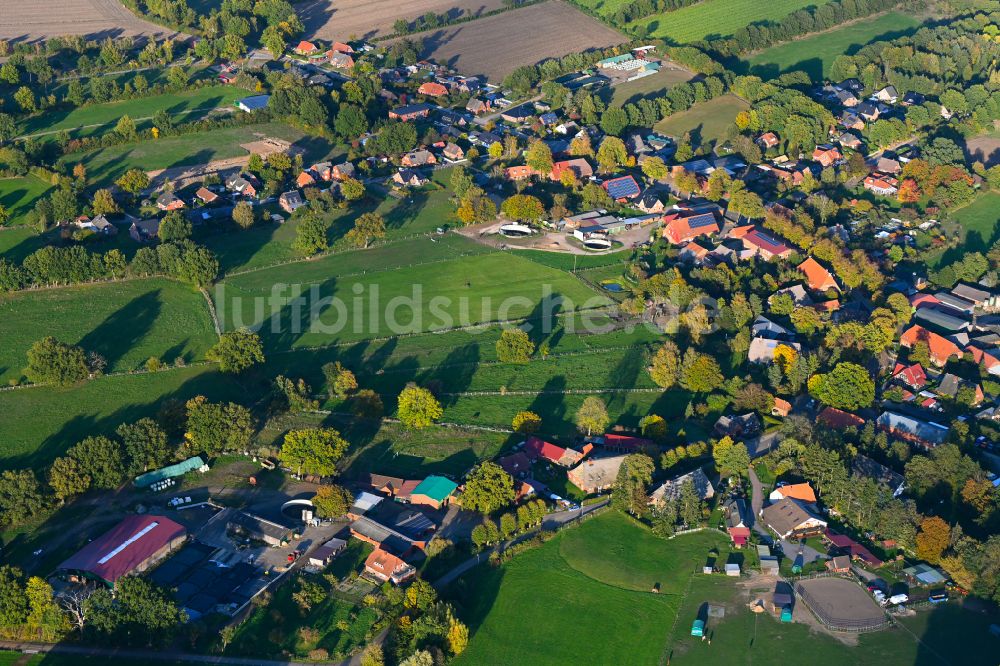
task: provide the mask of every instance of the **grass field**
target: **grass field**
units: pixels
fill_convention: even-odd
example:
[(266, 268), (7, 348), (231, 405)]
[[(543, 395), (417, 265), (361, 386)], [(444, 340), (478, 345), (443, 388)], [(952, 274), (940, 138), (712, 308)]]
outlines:
[(647, 36), (661, 38), (678, 43), (688, 43), (714, 36), (727, 36), (750, 23), (767, 20), (779, 20), (795, 11), (804, 7), (824, 4), (823, 0), (772, 0), (768, 3), (757, 0), (705, 0), (686, 7), (642, 19), (627, 25), (630, 30), (645, 25)]
[(45, 195), (52, 189), (51, 185), (31, 175), (21, 177), (0, 179), (0, 203), (8, 212), (10, 216), (6, 226), (15, 226), (25, 223), (25, 217), (32, 209), (36, 201)]
[(820, 81), (829, 76), (830, 68), (837, 57), (844, 54), (852, 55), (867, 43), (906, 35), (916, 30), (922, 22), (916, 17), (898, 12), (891, 12), (875, 18), (863, 20), (809, 37), (781, 44), (762, 51), (750, 57), (746, 62), (752, 73), (769, 79), (789, 71), (801, 70), (805, 72), (815, 81)]
[(214, 400), (245, 400), (248, 392), (234, 380), (217, 372), (214, 366), (201, 365), (149, 374), (128, 375), (98, 378), (70, 388), (36, 387), (0, 392), (0, 451), (0, 467), (11, 469), (26, 467), (41, 469), (71, 446), (88, 436), (112, 433), (120, 424), (155, 415), (165, 400), (175, 398), (183, 400), (202, 394)]
[(982, 194), (971, 204), (954, 212), (954, 218), (961, 224), (965, 231), (965, 251), (987, 251), (997, 239), (999, 233), (998, 226), (1000, 219), (1000, 194), (993, 192), (987, 192)]
[(692, 79), (695, 75), (688, 70), (680, 69), (664, 68), (659, 73), (641, 78), (637, 80), (624, 82), (614, 86), (601, 89), (600, 96), (607, 103), (613, 106), (621, 106), (627, 103), (634, 103), (643, 98), (649, 97), (660, 96), (675, 85)]
[[(619, 513), (608, 512), (564, 532), (542, 547), (518, 556), (500, 568), (481, 567), (467, 574), (447, 592), (459, 605), (460, 614), (474, 632), (468, 648), (454, 663), (496, 665), (505, 664), (654, 664), (660, 661), (672, 621), (680, 604), (687, 577), (704, 562), (711, 547), (722, 547), (726, 540), (721, 534), (705, 532), (668, 541), (660, 540)], [(649, 593), (656, 582), (662, 587), (659, 594)]]
[(180, 357), (188, 362), (200, 360), (217, 339), (203, 296), (189, 286), (161, 279), (90, 285), (0, 295), (0, 327), (3, 331), (4, 343), (0, 348), (0, 383), (20, 378), (27, 361), (26, 352), (35, 341), (49, 334), (63, 342), (80, 345), (87, 351), (97, 352), (108, 360), (107, 372), (129, 371), (140, 368), (148, 358), (155, 357), (169, 363)]
[(128, 100), (85, 106), (63, 111), (48, 111), (25, 120), (18, 125), (18, 134), (27, 135), (98, 126), (96, 130), (112, 128), (122, 116), (127, 115), (134, 120), (151, 117), (160, 110), (165, 111), (176, 120), (190, 121), (203, 117), (213, 110), (220, 107), (231, 108), (234, 102), (251, 93), (236, 86), (215, 85), (184, 92), (159, 95)]
[[(591, 307), (608, 301), (568, 274), (525, 259), (493, 252), (462, 239), (457, 249), (479, 255), (456, 257), (456, 247), (446, 247), (460, 239), (426, 241), (430, 247), (442, 246), (436, 255), (415, 252), (412, 243), (391, 245), (364, 252), (329, 256), (315, 261), (262, 270), (226, 279), (216, 293), (216, 305), (227, 328), (270, 321), (260, 333), (269, 349), (278, 350), (438, 329), (529, 315), (541, 299), (546, 285), (578, 306)], [(301, 285), (306, 303), (297, 305), (286, 293), (265, 304), (276, 285)], [(341, 299), (339, 304), (321, 299)], [(429, 263), (411, 264), (418, 259)]]
[(268, 124), (229, 128), (163, 138), (158, 140), (99, 149), (67, 155), (60, 162), (66, 166), (82, 163), (86, 166), (89, 180), (99, 183), (107, 183), (131, 168), (138, 168), (149, 171), (174, 167), (203, 164), (211, 161), (243, 156), (248, 153), (239, 145), (255, 140), (255, 136), (267, 136), (280, 138), (298, 143), (304, 135), (300, 132), (278, 122)]
[(654, 126), (654, 131), (681, 138), (685, 133), (690, 133), (692, 145), (696, 150), (723, 139), (738, 113), (748, 108), (747, 103), (734, 95), (728, 94), (697, 104), (687, 111), (673, 115), (661, 121)]

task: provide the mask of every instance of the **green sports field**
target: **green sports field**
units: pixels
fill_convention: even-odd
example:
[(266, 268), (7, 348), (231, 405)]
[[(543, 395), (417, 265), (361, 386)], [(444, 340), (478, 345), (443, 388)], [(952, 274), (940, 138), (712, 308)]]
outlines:
[[(498, 569), (482, 566), (469, 573), (446, 593), (459, 604), (459, 614), (469, 625), (473, 635), (468, 648), (454, 663), (490, 666), (504, 664), (657, 664), (660, 660), (688, 578), (704, 563), (712, 547), (724, 548), (727, 538), (716, 532), (695, 533), (669, 541), (659, 539), (618, 512), (607, 512), (560, 534), (542, 547), (519, 555)], [(660, 593), (650, 593), (658, 583)]]
[(655, 131), (680, 138), (686, 133), (690, 133), (692, 145), (695, 149), (715, 143), (725, 138), (728, 130), (733, 124), (737, 114), (748, 108), (748, 104), (734, 95), (727, 94), (711, 100), (697, 104), (688, 110), (665, 118), (654, 126)]
[(754, 54), (746, 62), (752, 72), (768, 79), (789, 71), (804, 71), (815, 81), (820, 81), (829, 76), (831, 66), (837, 57), (844, 54), (851, 55), (866, 44), (883, 39), (888, 39), (911, 33), (921, 25), (921, 20), (911, 15), (895, 11), (871, 19), (863, 20), (809, 37), (781, 44)]
[(207, 305), (202, 295), (189, 286), (162, 279), (152, 279), (22, 292), (0, 296), (0, 328), (3, 332), (4, 343), (0, 348), (0, 383), (22, 377), (28, 347), (43, 336), (50, 335), (63, 342), (80, 345), (88, 352), (97, 352), (108, 360), (107, 372), (138, 370), (151, 356), (169, 363), (180, 357), (188, 362), (200, 360), (216, 340)]
[(630, 32), (636, 28), (644, 26), (648, 37), (662, 38), (677, 43), (688, 43), (704, 39), (711, 36), (726, 36), (751, 23), (767, 20), (779, 20), (801, 8), (824, 4), (824, 0), (772, 0), (766, 3), (759, 0), (705, 0), (673, 11), (652, 16), (633, 22), (627, 26)]
[(102, 127), (111, 130), (121, 117), (127, 115), (133, 119), (150, 118), (159, 111), (165, 111), (177, 121), (190, 121), (203, 117), (216, 108), (231, 108), (236, 100), (252, 93), (236, 86), (213, 85), (194, 90), (79, 107), (65, 111), (52, 111), (32, 117), (19, 124), (17, 132), (21, 135), (28, 135), (86, 128), (100, 133)]
[(45, 195), (52, 189), (51, 185), (31, 175), (20, 177), (0, 179), (0, 203), (8, 212), (10, 217), (6, 224), (8, 226), (15, 226), (25, 223), (25, 217), (32, 209), (36, 201)]

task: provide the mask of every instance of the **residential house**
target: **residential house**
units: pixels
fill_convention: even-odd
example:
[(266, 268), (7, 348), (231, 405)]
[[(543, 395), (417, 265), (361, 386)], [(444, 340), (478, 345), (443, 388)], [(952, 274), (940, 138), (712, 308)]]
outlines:
[(352, 69), (355, 65), (355, 61), (351, 54), (334, 51), (330, 51), (328, 54), (328, 62), (333, 68), (347, 70)]
[(401, 502), (408, 502), (413, 491), (421, 482), (417, 480), (410, 480), (378, 474), (369, 474), (367, 481), (363, 486)]
[(138, 220), (134, 221), (130, 227), (129, 234), (136, 242), (143, 243), (151, 242), (158, 238), (158, 234), (160, 223), (160, 219), (152, 218), (154, 219)]
[(930, 350), (930, 359), (936, 366), (944, 366), (951, 357), (961, 358), (962, 353), (959, 347), (952, 341), (919, 325), (913, 325), (900, 335), (900, 345), (911, 349), (918, 342), (925, 342)]
[(655, 445), (653, 441), (648, 439), (633, 436), (614, 433), (606, 433), (602, 436), (586, 438), (585, 441), (599, 445), (608, 450), (625, 453), (633, 453), (647, 451)]
[(96, 234), (108, 236), (117, 234), (117, 227), (110, 223), (102, 213), (92, 219), (86, 216), (80, 216), (74, 221), (74, 225), (80, 229), (90, 231)]
[(458, 487), (456, 483), (445, 477), (437, 475), (432, 475), (427, 477), (418, 485), (414, 488), (410, 496), (410, 503), (429, 506), (435, 509), (439, 509), (448, 504), (450, 499)]
[(319, 47), (314, 43), (310, 41), (302, 40), (293, 48), (293, 52), (298, 55), (305, 56), (310, 56), (319, 52)]
[(682, 488), (687, 482), (691, 482), (697, 495), (703, 500), (708, 500), (714, 497), (714, 488), (702, 468), (698, 468), (693, 471), (674, 479), (668, 480), (654, 490), (650, 496), (650, 503), (655, 503), (664, 498), (675, 500), (680, 498)]
[(770, 501), (775, 502), (785, 498), (791, 499), (808, 504), (815, 504), (817, 500), (815, 493), (809, 483), (799, 483), (797, 484), (790, 484), (776, 487), (769, 495)]
[(796, 336), (792, 331), (772, 321), (763, 315), (758, 315), (752, 323), (751, 330), (752, 337), (761, 337), (775, 339), (791, 339)]
[(779, 137), (773, 132), (767, 132), (758, 137), (756, 141), (760, 147), (766, 151), (768, 149), (777, 147), (780, 143)]
[(568, 171), (572, 172), (578, 182), (587, 180), (592, 176), (594, 172), (592, 167), (586, 158), (578, 157), (554, 162), (552, 170), (549, 175), (550, 180), (557, 182), (561, 181), (563, 173)]
[(348, 44), (340, 42), (334, 42), (331, 47), (331, 50), (336, 52), (352, 54), (355, 53), (355, 49)]
[(870, 479), (887, 488), (896, 496), (902, 493), (905, 485), (905, 477), (886, 466), (860, 453), (855, 455), (852, 465), (852, 470), (854, 474)]
[(946, 373), (941, 379), (936, 390), (937, 395), (945, 396), (953, 400), (957, 398), (959, 391), (963, 388), (970, 387), (975, 391), (975, 395), (971, 403), (972, 407), (982, 402), (985, 397), (981, 386), (977, 383), (966, 381), (951, 373)]
[(480, 115), (492, 111), (492, 105), (490, 101), (486, 101), (475, 98), (471, 98), (466, 105), (466, 110), (476, 115)]
[(802, 284), (796, 284), (777, 291), (768, 298), (768, 303), (773, 304), (777, 296), (785, 295), (789, 296), (795, 306), (803, 307), (814, 305), (814, 302)]
[(831, 273), (812, 257), (810, 256), (797, 267), (806, 277), (806, 283), (809, 289), (818, 292), (825, 292), (832, 289), (839, 292), (839, 287), (835, 279)]
[(290, 214), (299, 208), (308, 205), (298, 190), (291, 190), (281, 194), (279, 197), (279, 206), (286, 212)]
[(313, 185), (316, 183), (316, 179), (310, 171), (303, 171), (296, 177), (296, 187), (301, 188), (305, 188)]
[(854, 110), (846, 110), (839, 116), (838, 120), (839, 124), (846, 129), (851, 130), (863, 130), (865, 127), (865, 123)]
[(519, 124), (524, 122), (534, 116), (534, 112), (528, 104), (521, 104), (521, 105), (502, 111), (500, 116), (502, 120), (514, 124)]
[(816, 422), (829, 428), (841, 430), (851, 427), (860, 428), (864, 426), (865, 420), (861, 417), (851, 413), (832, 407), (826, 407), (817, 415)]
[(873, 167), (875, 171), (884, 174), (895, 176), (899, 174), (902, 170), (902, 166), (899, 161), (882, 155), (875, 160)]
[(900, 103), (905, 106), (918, 106), (923, 104), (926, 99), (924, 95), (919, 93), (910, 91), (905, 93)]
[(248, 198), (256, 198), (258, 194), (256, 179), (249, 175), (237, 173), (229, 177), (226, 181), (225, 185), (228, 190), (237, 196)]
[(428, 117), (433, 107), (426, 102), (398, 107), (393, 109), (388, 112), (389, 119), (398, 120), (406, 122)]
[(184, 201), (172, 192), (163, 192), (157, 199), (156, 205), (160, 210), (167, 211), (171, 211), (183, 209), (186, 205)]
[(404, 155), (401, 160), (401, 164), (405, 167), (418, 167), (432, 165), (437, 163), (435, 156), (429, 151), (425, 149), (419, 149), (410, 152)]
[(759, 337), (754, 337), (751, 341), (748, 351), (748, 361), (757, 364), (769, 364), (773, 362), (777, 347), (783, 345), (799, 351), (802, 346), (798, 343)]
[(589, 494), (595, 493), (609, 489), (613, 486), (617, 478), (619, 470), (626, 456), (621, 455), (588, 459), (567, 472), (568, 480), (581, 490)]
[(392, 177), (392, 181), (398, 185), (406, 187), (418, 187), (422, 186), (428, 182), (428, 180), (415, 171), (410, 169), (402, 168)]
[(680, 245), (696, 238), (719, 233), (720, 229), (717, 219), (713, 213), (703, 213), (682, 217), (668, 217), (666, 224), (662, 228), (661, 233), (663, 237), (668, 239), (673, 245)]
[(727, 530), (735, 547), (742, 548), (748, 541), (750, 534), (750, 528), (753, 523), (753, 517), (745, 499), (741, 498), (736, 498), (728, 502), (723, 510), (726, 517)]
[(449, 162), (456, 162), (464, 160), (465, 156), (465, 151), (458, 145), (452, 142), (448, 142), (442, 151), (442, 154), (445, 160)]
[(250, 113), (267, 107), (271, 95), (263, 94), (259, 95), (249, 96), (236, 101), (236, 105), (240, 110), (246, 113)]
[(889, 104), (896, 104), (898, 97), (898, 93), (895, 87), (891, 85), (889, 85), (876, 92), (874, 96), (878, 101)]
[(716, 422), (714, 426), (714, 433), (721, 437), (729, 436), (735, 439), (758, 434), (761, 430), (761, 423), (757, 414), (752, 412), (740, 415), (722, 415)]
[(507, 180), (515, 182), (526, 180), (539, 174), (535, 169), (527, 165), (516, 165), (508, 167), (504, 170), (504, 176)]
[(767, 261), (777, 258), (785, 258), (792, 254), (794, 250), (782, 241), (768, 233), (755, 228), (744, 235), (741, 239), (746, 250), (751, 256), (757, 256)]
[(826, 561), (825, 565), (828, 571), (835, 573), (849, 573), (851, 570), (851, 559), (845, 555), (840, 556), (836, 556)]
[(928, 448), (932, 448), (945, 442), (950, 431), (949, 427), (933, 422), (925, 421), (900, 413), (885, 410), (877, 419), (877, 423), (880, 428), (896, 437)]
[(881, 112), (877, 106), (869, 102), (862, 102), (854, 110), (858, 116), (866, 122), (875, 122), (879, 117)]
[(378, 546), (368, 557), (365, 562), (365, 572), (383, 582), (391, 582), (396, 585), (400, 585), (408, 581), (416, 575), (416, 569), (411, 565), (395, 555)]
[(435, 82), (424, 82), (418, 89), (419, 94), (435, 97), (443, 97), (448, 95), (448, 89), (442, 84)]
[(831, 167), (844, 158), (837, 148), (827, 145), (821, 146), (816, 146), (812, 155), (812, 159), (820, 164), (823, 168)]
[(691, 241), (682, 246), (678, 253), (678, 260), (690, 263), (698, 264), (706, 259), (712, 253), (709, 249), (693, 241)]
[(897, 363), (893, 371), (893, 377), (914, 390), (921, 390), (927, 385), (927, 376), (921, 364), (917, 363), (907, 366)]
[(530, 474), (531, 470), (531, 458), (523, 452), (519, 451), (500, 458), (496, 461), (512, 478), (517, 479), (522, 478)]
[(792, 499), (784, 498), (766, 507), (761, 512), (761, 518), (765, 525), (781, 539), (800, 539), (824, 533), (828, 524), (805, 509)]
[(618, 202), (624, 202), (638, 197), (641, 193), (641, 189), (633, 176), (628, 175), (607, 180), (602, 185), (612, 199)]
[(205, 204), (210, 204), (215, 202), (219, 199), (219, 195), (203, 186), (196, 191), (195, 196), (200, 201)]
[(665, 205), (659, 196), (651, 190), (647, 190), (640, 197), (636, 204), (636, 208), (650, 214), (658, 214), (663, 213), (665, 209)]
[(844, 132), (836, 139), (841, 146), (857, 151), (861, 150), (863, 146), (861, 139), (856, 135), (850, 132)]
[(775, 396), (771, 412), (771, 416), (784, 417), (788, 416), (792, 408), (791, 402)]
[(331, 179), (338, 181), (343, 181), (349, 178), (353, 178), (356, 171), (353, 163), (349, 162), (346, 162), (333, 166), (331, 170)]
[(872, 173), (865, 177), (863, 184), (864, 188), (880, 196), (890, 196), (895, 194), (898, 190), (898, 180), (892, 176), (875, 173)]

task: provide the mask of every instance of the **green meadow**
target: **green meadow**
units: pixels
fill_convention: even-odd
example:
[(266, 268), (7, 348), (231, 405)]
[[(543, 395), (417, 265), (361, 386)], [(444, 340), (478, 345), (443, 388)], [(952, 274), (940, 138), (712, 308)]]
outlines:
[(725, 138), (729, 129), (733, 124), (738, 113), (748, 108), (749, 104), (734, 95), (727, 94), (705, 102), (698, 103), (686, 111), (672, 115), (657, 123), (653, 128), (657, 132), (680, 138), (686, 133), (690, 133), (692, 145), (695, 149), (717, 143)]
[(640, 19), (627, 26), (629, 30), (642, 27), (648, 37), (660, 38), (679, 43), (687, 43), (701, 40), (711, 36), (726, 36), (751, 23), (768, 20), (779, 20), (801, 8), (824, 4), (824, 0), (773, 0), (764, 3), (759, 0), (705, 0), (676, 10)]
[(27, 214), (32, 210), (36, 201), (47, 194), (53, 187), (49, 184), (33, 176), (28, 176), (0, 179), (0, 205), (6, 209), (10, 216), (5, 226), (16, 226), (25, 223)]

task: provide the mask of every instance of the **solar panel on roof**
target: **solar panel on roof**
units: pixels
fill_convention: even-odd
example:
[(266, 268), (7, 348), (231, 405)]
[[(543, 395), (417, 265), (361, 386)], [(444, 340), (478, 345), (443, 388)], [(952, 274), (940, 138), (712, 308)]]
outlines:
[(705, 226), (716, 225), (716, 221), (714, 216), (710, 214), (699, 214), (688, 219), (688, 224), (691, 229), (699, 228)]
[(629, 197), (639, 195), (639, 186), (631, 176), (627, 176), (621, 178), (610, 180), (605, 183), (608, 194), (614, 199)]

